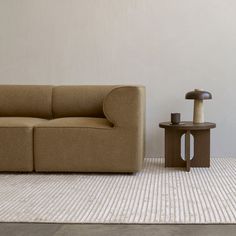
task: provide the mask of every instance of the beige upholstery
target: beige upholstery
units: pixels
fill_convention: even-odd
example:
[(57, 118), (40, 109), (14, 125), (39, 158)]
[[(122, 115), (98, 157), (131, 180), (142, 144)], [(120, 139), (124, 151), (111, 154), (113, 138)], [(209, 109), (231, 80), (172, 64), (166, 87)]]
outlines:
[(52, 95), (52, 86), (19, 85), (0, 85), (0, 117), (13, 117), (15, 116), (45, 118), (52, 118), (52, 101), (51, 103)]
[[(145, 111), (145, 88), (141, 86), (60, 86), (56, 87), (46, 86), (0, 86), (0, 90), (6, 97), (0, 95), (3, 101), (0, 101), (0, 116), (25, 116), (20, 118), (14, 117), (0, 117), (0, 171), (22, 171), (53, 172), (135, 172), (141, 169), (144, 153)], [(26, 116), (52, 118), (49, 120), (31, 118)]]
[(33, 171), (33, 127), (38, 124), (46, 121), (38, 118), (32, 118), (4, 117), (0, 117), (0, 171)]
[(144, 119), (145, 111), (144, 113), (145, 103), (145, 92), (143, 87), (125, 86), (127, 87), (116, 87), (108, 94), (104, 100), (103, 106), (103, 110), (106, 117), (113, 124), (118, 127), (124, 127), (128, 129), (132, 129), (134, 128), (138, 129), (144, 126)]
[(55, 118), (66, 117), (104, 117), (102, 105), (103, 105), (103, 101), (105, 97), (115, 86), (58, 86), (53, 89), (53, 114)]
[[(36, 171), (69, 171), (73, 172), (78, 171), (83, 172), (133, 172), (137, 171), (141, 168), (142, 164), (144, 148), (144, 102), (145, 95), (143, 87), (137, 87), (128, 86), (124, 87), (117, 87), (110, 91), (103, 100), (103, 108), (106, 118), (68, 118), (58, 119), (36, 126), (34, 139), (35, 141), (35, 167)], [(86, 107), (86, 99), (81, 107)]]

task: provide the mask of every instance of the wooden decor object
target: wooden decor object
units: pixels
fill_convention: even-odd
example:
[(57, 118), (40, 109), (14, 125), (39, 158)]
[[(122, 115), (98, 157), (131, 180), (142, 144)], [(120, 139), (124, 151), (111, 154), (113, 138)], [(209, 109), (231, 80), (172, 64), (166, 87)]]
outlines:
[(193, 99), (194, 101), (194, 106), (193, 123), (199, 124), (197, 123), (204, 123), (204, 111), (203, 100), (210, 99), (212, 99), (212, 96), (210, 92), (204, 91), (200, 89), (195, 89), (195, 90), (190, 92), (186, 94), (185, 98), (188, 99)]
[[(187, 171), (190, 171), (190, 167), (210, 167), (210, 129), (215, 128), (217, 124), (207, 122), (199, 124), (195, 124), (192, 122), (181, 122), (180, 124), (174, 125), (170, 122), (164, 122), (159, 124), (160, 128), (165, 128), (165, 167), (186, 167)], [(185, 161), (181, 157), (181, 138), (184, 133), (185, 135)], [(190, 160), (190, 134), (192, 134), (194, 138), (194, 155), (192, 160)]]

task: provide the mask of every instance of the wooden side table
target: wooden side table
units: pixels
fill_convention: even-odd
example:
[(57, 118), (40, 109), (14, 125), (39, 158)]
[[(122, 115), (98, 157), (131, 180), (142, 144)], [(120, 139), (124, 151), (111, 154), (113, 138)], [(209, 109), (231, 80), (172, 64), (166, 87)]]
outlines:
[[(182, 122), (178, 125), (174, 125), (169, 122), (164, 122), (159, 124), (159, 127), (165, 129), (165, 167), (186, 167), (187, 171), (190, 171), (190, 167), (210, 167), (210, 130), (216, 127), (216, 124), (207, 122), (199, 124), (195, 124), (192, 122)], [(185, 135), (185, 161), (181, 157), (181, 138), (184, 133)], [(190, 160), (190, 134), (192, 134), (194, 138), (194, 155), (192, 160)]]

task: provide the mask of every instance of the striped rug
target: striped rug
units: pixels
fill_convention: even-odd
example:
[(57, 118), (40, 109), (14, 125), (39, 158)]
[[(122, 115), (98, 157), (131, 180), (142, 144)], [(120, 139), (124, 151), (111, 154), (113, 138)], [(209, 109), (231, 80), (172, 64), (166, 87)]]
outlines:
[(192, 168), (190, 173), (186, 172), (180, 168), (164, 168), (164, 160), (161, 158), (146, 158), (143, 171), (134, 175), (82, 174), (0, 174), (0, 222), (38, 222), (61, 223), (120, 223), (129, 224), (133, 223), (142, 224), (216, 224), (220, 223), (225, 224), (236, 223), (236, 159), (224, 158), (218, 158), (212, 159), (211, 168)]

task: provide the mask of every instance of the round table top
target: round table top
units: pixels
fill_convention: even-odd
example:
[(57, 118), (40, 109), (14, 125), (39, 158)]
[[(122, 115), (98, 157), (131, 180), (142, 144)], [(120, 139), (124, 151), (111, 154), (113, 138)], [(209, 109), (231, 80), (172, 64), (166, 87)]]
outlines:
[(184, 121), (176, 125), (171, 123), (172, 122), (163, 122), (159, 124), (160, 129), (161, 128), (183, 130), (206, 130), (211, 129), (216, 127), (216, 124), (214, 123), (206, 122), (197, 124), (189, 121)]

